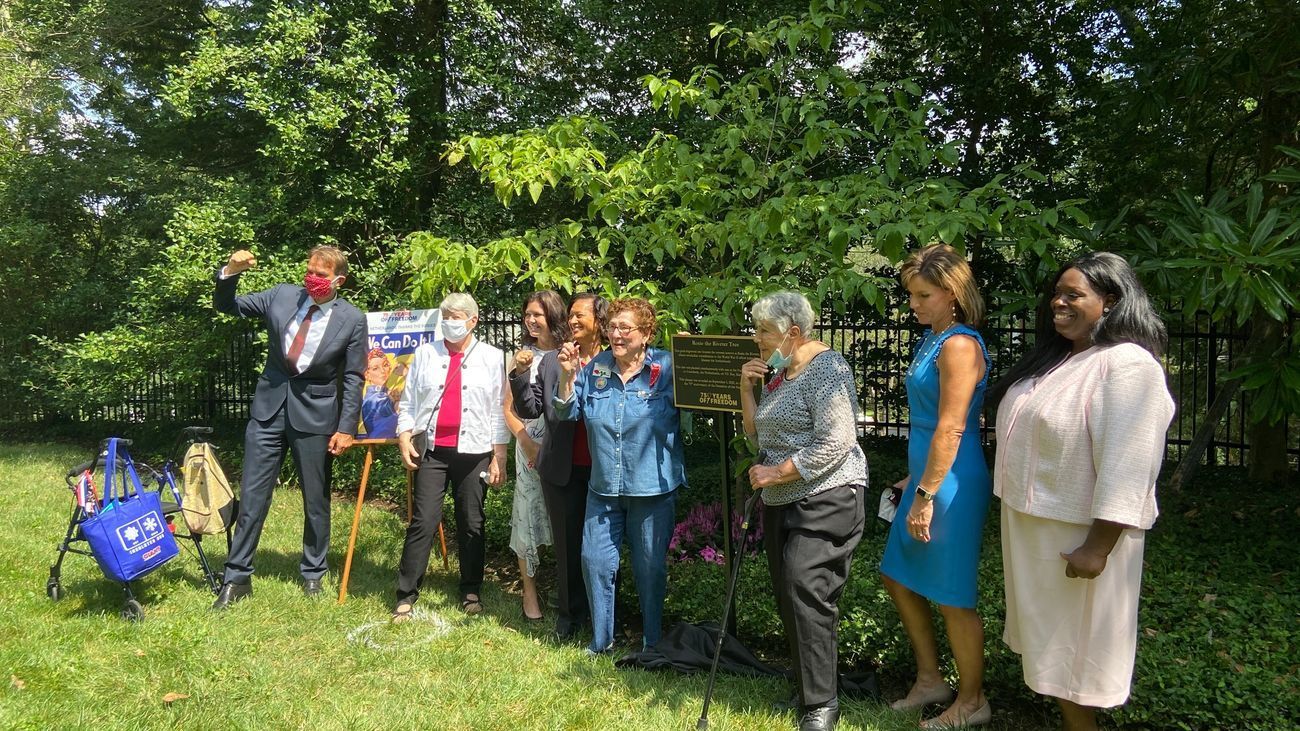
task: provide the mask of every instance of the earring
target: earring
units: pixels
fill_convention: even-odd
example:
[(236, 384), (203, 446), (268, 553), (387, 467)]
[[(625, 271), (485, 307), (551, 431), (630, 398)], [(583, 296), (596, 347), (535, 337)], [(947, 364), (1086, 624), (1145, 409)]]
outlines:
[(1111, 312), (1111, 308), (1109, 307), (1104, 307), (1103, 310), (1103, 316), (1107, 315)]
[(951, 309), (952, 319), (954, 323), (957, 321), (958, 316), (958, 312), (957, 307), (955, 299), (951, 305)]

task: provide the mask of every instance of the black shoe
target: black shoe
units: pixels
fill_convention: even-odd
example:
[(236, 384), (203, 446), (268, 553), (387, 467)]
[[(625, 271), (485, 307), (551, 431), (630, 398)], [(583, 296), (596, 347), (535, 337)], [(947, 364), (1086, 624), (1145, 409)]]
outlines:
[(840, 714), (838, 702), (833, 699), (830, 703), (806, 710), (799, 721), (799, 731), (833, 731), (837, 724)]
[(219, 611), (224, 610), (231, 605), (240, 601), (252, 595), (253, 591), (250, 583), (241, 584), (226, 582), (221, 587), (217, 597), (211, 609)]
[(322, 584), (321, 579), (304, 579), (302, 586), (303, 593), (308, 597), (314, 597), (320, 595), (322, 591)]

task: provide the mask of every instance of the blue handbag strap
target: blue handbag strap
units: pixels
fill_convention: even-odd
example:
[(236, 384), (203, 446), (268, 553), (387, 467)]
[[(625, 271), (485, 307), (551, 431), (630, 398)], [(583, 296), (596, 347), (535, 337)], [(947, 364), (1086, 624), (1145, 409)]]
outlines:
[[(103, 502), (106, 506), (110, 501), (116, 500), (118, 491), (115, 485), (117, 470), (117, 459), (119, 450), (122, 450), (122, 456), (125, 463), (124, 474), (129, 477), (137, 498), (142, 497), (142, 486), (132, 460), (119, 443), (119, 438), (110, 438), (107, 443)], [(123, 501), (128, 498), (127, 486), (122, 486), (120, 490)]]

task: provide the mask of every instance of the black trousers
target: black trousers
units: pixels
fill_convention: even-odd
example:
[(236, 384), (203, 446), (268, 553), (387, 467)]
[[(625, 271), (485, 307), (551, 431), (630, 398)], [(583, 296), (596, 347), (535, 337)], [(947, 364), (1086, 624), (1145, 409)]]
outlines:
[(771, 578), (792, 661), (796, 688), (804, 708), (819, 706), (837, 698), (838, 660), (837, 635), (839, 612), (837, 604), (849, 574), (853, 552), (860, 540), (864, 526), (864, 488), (844, 485), (784, 506), (764, 506), (764, 540)]
[(448, 482), (452, 482), (455, 507), (457, 548), (460, 571), (460, 595), (479, 594), (483, 583), (485, 547), (484, 530), (484, 505), (486, 485), (479, 475), (488, 469), (492, 453), (460, 454), (453, 448), (438, 447), (424, 454), (414, 480), (412, 521), (408, 527), (400, 561), (396, 596), (398, 602), (414, 602), (418, 597), (428, 563), (433, 541), (442, 518), (444, 499)]
[(542, 480), (542, 494), (552, 529), (553, 546), (557, 565), (557, 632), (563, 634), (575, 631), (590, 620), (590, 611), (582, 571), (581, 559), (583, 527), (591, 467), (574, 465), (568, 483), (558, 484)]
[(239, 513), (225, 567), (224, 581), (243, 585), (250, 582), (254, 571), (253, 560), (286, 452), (291, 453), (301, 486), (304, 505), (303, 548), (300, 571), (304, 579), (319, 579), (326, 573), (330, 530), (330, 480), (333, 457), (327, 449), (331, 435), (300, 432), (289, 426), (286, 410), (283, 406), (274, 417), (266, 421), (250, 420), (247, 425)]

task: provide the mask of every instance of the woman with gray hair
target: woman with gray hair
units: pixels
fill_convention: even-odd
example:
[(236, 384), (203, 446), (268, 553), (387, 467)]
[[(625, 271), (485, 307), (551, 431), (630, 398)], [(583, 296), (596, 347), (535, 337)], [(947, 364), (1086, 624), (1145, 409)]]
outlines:
[(481, 476), (487, 474), (487, 484), (500, 485), (504, 481), (508, 432), (504, 415), (505, 380), (503, 351), (473, 337), (472, 331), (478, 323), (478, 306), (469, 294), (451, 293), (441, 303), (440, 339), (420, 345), (414, 353), (399, 407), (398, 428), (399, 452), (407, 469), (415, 472), (412, 518), (407, 531), (400, 563), (393, 621), (409, 620), (428, 564), (434, 533), (441, 520), (444, 497), (449, 481), (454, 487), (461, 607), (468, 615), (483, 612), (480, 595), (484, 564), (484, 505), (486, 486)]
[(847, 581), (853, 552), (864, 530), (864, 494), (868, 479), (866, 457), (856, 438), (857, 397), (851, 369), (843, 356), (811, 337), (814, 313), (807, 299), (797, 292), (777, 292), (763, 297), (753, 306), (751, 315), (761, 356), (742, 365), (740, 377), (744, 432), (760, 451), (760, 461), (748, 470), (753, 489), (762, 489), (764, 540), (772, 582), (793, 665), (801, 731), (829, 731), (839, 719), (837, 653), (838, 600)]

